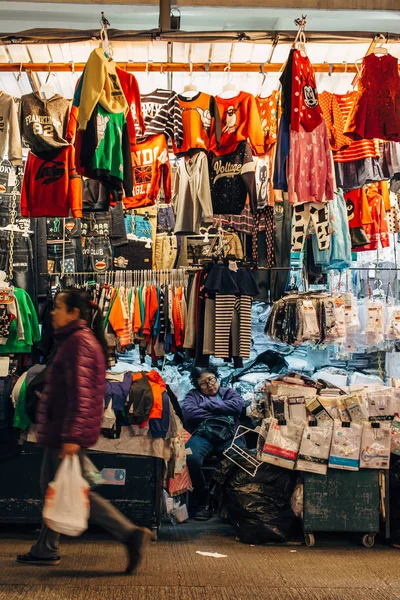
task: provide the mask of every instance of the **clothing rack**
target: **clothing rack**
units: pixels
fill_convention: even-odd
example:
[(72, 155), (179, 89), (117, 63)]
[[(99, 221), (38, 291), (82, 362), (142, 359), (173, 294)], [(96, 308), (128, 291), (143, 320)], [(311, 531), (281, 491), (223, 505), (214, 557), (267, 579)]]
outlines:
[[(150, 62), (146, 63), (122, 62), (115, 62), (119, 67), (128, 72), (161, 72), (163, 73), (174, 72), (188, 73), (193, 72), (217, 72), (222, 73), (226, 72), (227, 63), (164, 63)], [(264, 63), (260, 65), (259, 63), (230, 63), (230, 71), (246, 73), (252, 72), (257, 73), (280, 73), (284, 65), (283, 63)], [(36, 72), (43, 72), (47, 71), (49, 67), (49, 63), (0, 63), (0, 72), (25, 72), (29, 73)], [(322, 73), (353, 73), (358, 74), (357, 66), (352, 63), (327, 63), (321, 63), (313, 64), (314, 71)], [(83, 72), (86, 63), (51, 63), (51, 73), (62, 72)]]

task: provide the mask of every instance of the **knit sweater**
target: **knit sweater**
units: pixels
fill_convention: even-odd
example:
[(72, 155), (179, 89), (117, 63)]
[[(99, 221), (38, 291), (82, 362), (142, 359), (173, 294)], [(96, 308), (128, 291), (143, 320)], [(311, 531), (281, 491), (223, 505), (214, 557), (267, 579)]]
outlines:
[(22, 165), (22, 151), (19, 126), (16, 105), (12, 97), (4, 92), (0, 91), (0, 158), (3, 159), (7, 155), (9, 160), (14, 166), (18, 165)]

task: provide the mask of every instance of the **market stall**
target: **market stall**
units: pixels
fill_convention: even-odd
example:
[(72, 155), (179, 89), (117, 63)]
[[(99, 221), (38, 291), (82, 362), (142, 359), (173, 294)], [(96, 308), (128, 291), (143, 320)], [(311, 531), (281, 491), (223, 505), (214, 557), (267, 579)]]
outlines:
[[(374, 476), (360, 475), (360, 482), (372, 481), (374, 514), (364, 534), (376, 535), (383, 511), (387, 517), (388, 477), (383, 486), (377, 471), (389, 470), (391, 453), (397, 455), (397, 400), (400, 303), (397, 256), (400, 227), (400, 45), (394, 35), (368, 34), (333, 36), (335, 44), (315, 33), (306, 38), (306, 17), (296, 20), (296, 31), (216, 40), (179, 41), (179, 31), (148, 41), (112, 31), (103, 14), (98, 35), (57, 32), (57, 39), (45, 40), (45, 32), (1, 37), (0, 61), (0, 203), (0, 429), (1, 469), (8, 473), (0, 500), (0, 521), (38, 518), (40, 504), (37, 484), (13, 494), (12, 472), (22, 473), (36, 464), (34, 403), (53, 344), (50, 315), (57, 292), (73, 287), (86, 290), (103, 318), (109, 353), (102, 433), (90, 456), (102, 473), (105, 492), (131, 519), (158, 529), (163, 485), (172, 498), (192, 490), (184, 447), (187, 440), (180, 404), (189, 390), (189, 367), (218, 363), (225, 382), (239, 390), (248, 405), (246, 427), (259, 433), (258, 452), (242, 452), (235, 445), (225, 455), (234, 465), (269, 488), (269, 467), (314, 473), (328, 481), (330, 469), (374, 469)], [(280, 473), (282, 509), (288, 512), (298, 476)], [(229, 489), (232, 517), (238, 473), (219, 477)], [(385, 437), (375, 456), (367, 452), (381, 436)], [(309, 515), (309, 493), (306, 475), (304, 512)], [(296, 374), (277, 381), (273, 377), (290, 369)], [(139, 479), (147, 491), (144, 498), (136, 494)], [(304, 528), (309, 536), (318, 526), (312, 520)], [(274, 539), (285, 540), (290, 531), (284, 533), (274, 530)], [(347, 442), (334, 454), (337, 439)], [(140, 387), (146, 381), (146, 402)]]

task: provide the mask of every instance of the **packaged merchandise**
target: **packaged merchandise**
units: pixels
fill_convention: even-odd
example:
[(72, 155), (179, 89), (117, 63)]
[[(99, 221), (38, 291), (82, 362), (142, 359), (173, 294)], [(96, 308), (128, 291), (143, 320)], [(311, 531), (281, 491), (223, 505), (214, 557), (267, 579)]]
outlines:
[(349, 422), (351, 421), (350, 416), (347, 410), (347, 407), (344, 396), (337, 398), (337, 407), (340, 421), (345, 422)]
[(369, 419), (371, 421), (378, 421), (393, 420), (395, 411), (395, 406), (393, 393), (391, 388), (383, 388), (375, 391), (367, 392), (367, 396)]
[(364, 422), (363, 424), (360, 459), (360, 468), (381, 469), (389, 469), (390, 462), (391, 440), (391, 423), (370, 423)]
[(328, 411), (324, 407), (317, 397), (314, 399), (306, 400), (306, 406), (308, 411), (317, 419), (318, 423), (332, 420)]
[(365, 331), (365, 336), (367, 344), (373, 345), (383, 341), (384, 327), (384, 306), (383, 302), (375, 300), (367, 300), (367, 321)]
[(349, 415), (352, 422), (358, 422), (363, 420), (367, 418), (368, 414), (364, 403), (362, 394), (360, 393), (354, 393), (348, 396), (344, 397), (344, 401)]
[(328, 466), (331, 468), (355, 471), (358, 471), (360, 466), (360, 455), (361, 441), (362, 425), (355, 423), (348, 423), (335, 420), (329, 462)]
[(288, 469), (293, 471), (297, 459), (304, 426), (304, 422), (296, 420), (288, 422), (283, 420), (279, 421), (274, 418), (266, 419), (269, 423), (267, 434), (261, 456), (262, 461)]
[(331, 444), (333, 428), (333, 420), (320, 422), (310, 422), (304, 429), (296, 466), (296, 470), (326, 475), (328, 467), (328, 462)]

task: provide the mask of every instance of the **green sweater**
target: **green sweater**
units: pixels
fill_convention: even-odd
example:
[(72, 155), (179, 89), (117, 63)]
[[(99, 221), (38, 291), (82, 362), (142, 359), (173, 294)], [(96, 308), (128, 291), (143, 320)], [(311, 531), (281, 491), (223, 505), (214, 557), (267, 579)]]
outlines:
[(39, 342), (41, 337), (37, 315), (34, 306), (30, 297), (26, 291), (19, 288), (14, 288), (14, 292), (18, 303), (24, 329), (25, 340), (18, 340), (18, 332), (17, 319), (12, 320), (9, 330), (9, 336), (5, 345), (0, 345), (0, 355), (4, 355), (18, 353), (30, 353), (33, 344)]

